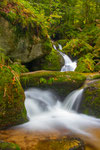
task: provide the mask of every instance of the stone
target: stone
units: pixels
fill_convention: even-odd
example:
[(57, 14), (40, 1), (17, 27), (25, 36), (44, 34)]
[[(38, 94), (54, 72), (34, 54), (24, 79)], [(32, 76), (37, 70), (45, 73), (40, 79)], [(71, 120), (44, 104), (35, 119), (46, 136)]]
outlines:
[(96, 79), (98, 80), (91, 81), (87, 86), (84, 91), (83, 97), (80, 107), (79, 112), (89, 115), (100, 118), (100, 79)]
[(3, 129), (9, 127), (26, 122), (27, 121), (27, 117), (25, 108), (24, 103), (25, 98), (24, 91), (19, 81), (19, 78), (17, 73), (8, 66), (2, 65), (0, 65), (0, 129)]
[(55, 91), (56, 93), (57, 91), (57, 95), (61, 96), (62, 99), (66, 97), (68, 94), (74, 90), (78, 89), (79, 88), (83, 85), (86, 78), (83, 74), (75, 72), (66, 72), (50, 71), (45, 71), (41, 70), (43, 71), (38, 71), (27, 73), (22, 73), (20, 79), (21, 83), (23, 88), (26, 89), (32, 87), (37, 87), (45, 89), (50, 89)]
[(34, 34), (34, 39), (32, 42), (27, 34), (24, 34), (24, 36), (19, 36), (16, 32), (16, 26), (13, 26), (11, 23), (1, 16), (0, 17), (0, 47), (5, 50), (5, 54), (11, 58), (17, 60), (15, 59), (20, 59), (22, 63), (27, 63), (38, 58), (40, 58), (44, 56), (50, 52), (51, 50), (50, 40), (48, 38), (46, 39), (40, 39), (40, 37), (36, 37)]

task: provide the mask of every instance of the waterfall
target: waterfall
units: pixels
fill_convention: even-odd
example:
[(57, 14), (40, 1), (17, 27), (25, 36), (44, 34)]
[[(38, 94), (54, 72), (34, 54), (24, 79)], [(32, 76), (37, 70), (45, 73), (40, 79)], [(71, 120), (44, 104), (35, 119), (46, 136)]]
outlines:
[(83, 89), (78, 89), (80, 90), (76, 90), (70, 93), (65, 99), (63, 103), (64, 108), (70, 111), (70, 110), (74, 110), (72, 109), (75, 108), (73, 109), (77, 111), (79, 107), (80, 102), (82, 97)]
[[(63, 58), (64, 60), (64, 65), (61, 69), (61, 72), (70, 71), (74, 71), (75, 70), (77, 66), (77, 62), (75, 60), (74, 62), (68, 57), (70, 56), (68, 56), (57, 49), (55, 45), (53, 45), (54, 49), (58, 51)], [(59, 43), (58, 45), (60, 50), (62, 50), (62, 47)]]
[(97, 118), (92, 117), (82, 114), (78, 114), (77, 111), (72, 111), (77, 109), (79, 106), (79, 105), (83, 91), (83, 89), (74, 91), (69, 94), (62, 103), (61, 99), (60, 101), (58, 98), (55, 94), (50, 91), (46, 90), (36, 89), (37, 88), (32, 88), (25, 91), (26, 100), (25, 101), (25, 105), (27, 112), (27, 114), (29, 118), (29, 122), (26, 123), (17, 127), (21, 128), (25, 128), (26, 130), (45, 131), (43, 130), (49, 131), (58, 130), (62, 129), (67, 130), (65, 133), (69, 130), (69, 131), (87, 136), (91, 136), (90, 133), (88, 133), (86, 129), (92, 127), (100, 127), (100, 119), (95, 119)]

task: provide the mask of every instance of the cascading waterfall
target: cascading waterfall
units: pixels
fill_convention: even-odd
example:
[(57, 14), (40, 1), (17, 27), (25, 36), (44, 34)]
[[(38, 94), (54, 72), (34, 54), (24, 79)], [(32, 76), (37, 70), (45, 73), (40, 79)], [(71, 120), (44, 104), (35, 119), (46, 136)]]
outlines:
[(65, 99), (63, 105), (66, 110), (70, 110), (68, 111), (75, 109), (73, 110), (78, 111), (79, 105), (81, 101), (82, 95), (84, 89), (79, 89), (81, 90), (76, 90), (70, 93)]
[(69, 130), (71, 130), (71, 132), (76, 133), (82, 134), (86, 136), (90, 136), (90, 134), (86, 132), (86, 129), (90, 127), (100, 127), (100, 120), (93, 117), (88, 116), (83, 114), (78, 114), (77, 111), (76, 111), (79, 106), (80, 101), (82, 96), (83, 90), (84, 89), (80, 89), (73, 92), (68, 95), (63, 102), (60, 101), (55, 94), (47, 90), (45, 91), (44, 91), (40, 89), (32, 88), (25, 91), (26, 98), (25, 103), (25, 105), (27, 110), (27, 114), (29, 118), (29, 122), (19, 126), (19, 127), (28, 129), (29, 130), (40, 130), (45, 131), (43, 130), (51, 131), (56, 130), (61, 128)]
[[(64, 65), (61, 69), (61, 72), (70, 71), (74, 71), (75, 70), (77, 66), (77, 62), (75, 60), (74, 62), (68, 57), (70, 56), (68, 56), (57, 49), (55, 45), (53, 45), (54, 49), (58, 51), (63, 58), (64, 60)], [(60, 50), (62, 50), (62, 47), (59, 43), (58, 45)]]

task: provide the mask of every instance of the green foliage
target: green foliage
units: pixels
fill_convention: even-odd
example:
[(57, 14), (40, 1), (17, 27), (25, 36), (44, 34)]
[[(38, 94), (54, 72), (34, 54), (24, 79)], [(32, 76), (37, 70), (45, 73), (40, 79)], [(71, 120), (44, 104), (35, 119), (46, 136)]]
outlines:
[(52, 84), (53, 83), (55, 79), (52, 77), (48, 79), (42, 78), (40, 78), (40, 84)]
[(29, 72), (27, 68), (23, 65), (15, 63), (11, 64), (13, 65), (10, 65), (11, 68), (20, 75), (22, 73)]
[(0, 140), (0, 149), (3, 150), (21, 150), (19, 146), (16, 144), (12, 143), (2, 142)]
[(92, 54), (88, 53), (88, 54), (83, 57), (82, 57), (78, 60), (78, 64), (76, 65), (78, 65), (76, 69), (76, 71), (81, 72), (93, 72), (94, 71), (94, 67), (95, 63), (93, 60), (93, 58)]
[[(32, 39), (34, 36), (34, 35), (42, 37), (45, 37), (45, 39), (48, 35), (47, 28), (48, 24), (42, 11), (41, 15), (39, 12), (35, 11), (35, 10), (29, 2), (24, 0), (17, 1), (11, 0), (13, 1), (8, 1), (7, 6), (3, 7), (2, 6), (0, 3), (1, 8), (0, 10), (0, 14), (10, 21), (13, 25), (16, 25), (17, 29), (17, 33), (19, 30), (19, 33), (24, 33), (25, 35), (25, 32), (31, 36)], [(28, 33), (32, 32), (31, 33), (31, 34)]]
[(43, 69), (48, 70), (60, 70), (61, 66), (61, 56), (57, 53), (59, 52), (55, 51), (52, 47), (52, 50), (50, 54), (45, 57), (44, 61), (41, 65)]
[(66, 53), (75, 57), (76, 55), (79, 59), (79, 57), (83, 56), (88, 53), (92, 52), (93, 49), (92, 46), (87, 43), (83, 40), (79, 39), (73, 39), (71, 40), (67, 43), (65, 47), (63, 47), (63, 49)]
[(40, 83), (46, 84), (47, 82), (48, 81), (44, 78), (40, 78)]
[[(54, 40), (59, 40), (60, 42), (64, 47), (63, 49), (65, 53), (72, 57), (76, 58), (80, 58), (79, 63), (82, 59), (88, 59), (84, 56), (89, 54), (87, 53), (91, 53), (94, 57), (92, 60), (97, 64), (99, 64), (100, 54), (100, 21), (100, 2), (97, 0), (43, 0), (27, 0), (29, 1), (23, 0), (2, 0), (0, 4), (0, 14), (10, 21), (14, 26), (15, 24), (17, 28), (16, 32), (19, 33), (24, 36), (25, 36), (26, 33), (34, 44), (35, 43), (41, 39), (46, 39), (50, 37)], [(44, 61), (45, 62), (41, 65), (42, 69), (53, 70), (60, 70), (61, 66), (59, 65), (61, 64), (59, 56), (52, 49), (52, 51), (48, 57), (47, 55)], [(46, 46), (46, 48), (50, 49), (51, 47), (48, 42), (46, 43), (45, 41), (44, 46), (44, 50)], [(95, 70), (100, 70), (99, 69), (98, 65), (96, 65)], [(89, 70), (93, 70), (95, 69), (89, 69)], [(93, 68), (93, 66), (90, 67)], [(57, 67), (52, 67), (55, 66)]]
[(4, 50), (0, 48), (0, 64), (5, 65), (5, 64), (9, 64), (10, 62), (10, 61), (9, 57), (4, 54), (5, 51)]

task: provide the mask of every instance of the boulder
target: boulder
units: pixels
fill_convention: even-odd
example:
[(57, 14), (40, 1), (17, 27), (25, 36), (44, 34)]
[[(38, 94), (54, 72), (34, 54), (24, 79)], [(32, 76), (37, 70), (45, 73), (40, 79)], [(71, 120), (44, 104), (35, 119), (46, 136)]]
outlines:
[(27, 121), (26, 111), (24, 105), (24, 101), (25, 97), (23, 88), (22, 88), (20, 83), (19, 80), (18, 74), (14, 71), (8, 66), (2, 65), (0, 65), (0, 129), (6, 128), (11, 126), (19, 124)]
[(83, 98), (82, 102), (81, 103), (79, 112), (89, 115), (93, 116), (98, 117), (100, 118), (100, 79), (96, 79), (98, 80), (91, 81), (87, 86), (84, 91)]
[[(51, 50), (50, 40), (47, 38), (43, 39), (45, 38), (36, 37), (33, 33), (32, 40), (27, 33), (23, 33), (23, 35), (19, 35), (16, 31), (17, 30), (16, 26), (12, 25), (8, 20), (1, 16), (0, 17), (0, 47), (5, 50), (6, 50), (5, 53), (6, 55), (13, 59), (20, 59), (22, 63), (27, 63), (38, 58), (40, 58), (44, 56), (50, 52)], [(22, 32), (21, 30), (20, 33)]]
[(54, 91), (58, 93), (57, 94), (63, 98), (68, 95), (68, 94), (74, 90), (75, 90), (81, 87), (83, 84), (86, 78), (83, 74), (75, 72), (66, 72), (50, 71), (45, 71), (41, 70), (43, 71), (38, 71), (27, 73), (22, 73), (21, 76), (20, 80), (23, 87), (25, 89), (32, 87), (36, 87), (45, 89), (49, 89)]

